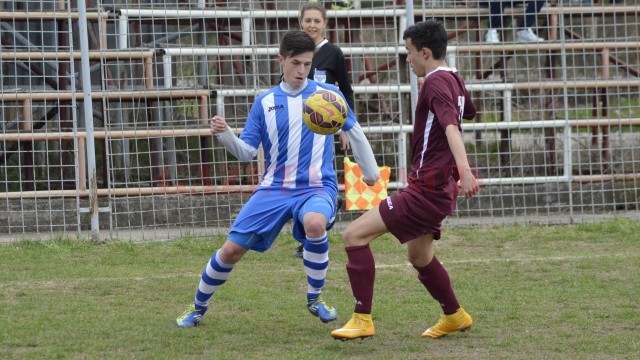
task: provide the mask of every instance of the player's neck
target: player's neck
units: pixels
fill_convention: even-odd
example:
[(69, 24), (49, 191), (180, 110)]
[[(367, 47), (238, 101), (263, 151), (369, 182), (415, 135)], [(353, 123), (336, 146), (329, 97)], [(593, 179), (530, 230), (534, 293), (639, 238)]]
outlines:
[(285, 81), (284, 76), (281, 79), (281, 81), (280, 86), (282, 90), (289, 94), (294, 95), (298, 93), (307, 86), (308, 82), (307, 78), (304, 81), (299, 87), (294, 87), (290, 85)]
[(427, 62), (426, 67), (425, 65), (426, 74), (428, 74), (441, 67), (448, 67), (448, 66), (445, 60), (433, 60), (435, 61), (431, 61)]

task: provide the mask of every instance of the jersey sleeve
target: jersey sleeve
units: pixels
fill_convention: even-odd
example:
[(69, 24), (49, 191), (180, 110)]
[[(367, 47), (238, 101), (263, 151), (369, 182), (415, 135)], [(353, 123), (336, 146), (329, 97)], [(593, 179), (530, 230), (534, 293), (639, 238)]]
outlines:
[(476, 107), (468, 93), (465, 88), (465, 100), (464, 111), (462, 117), (462, 118), (466, 120), (470, 120), (474, 119), (477, 113)]
[(353, 108), (349, 108), (347, 118), (343, 127), (342, 126), (342, 130), (347, 131), (351, 129), (357, 122), (355, 115), (352, 109)]
[(380, 178), (380, 172), (371, 146), (359, 124), (357, 123), (349, 130), (346, 133), (350, 141), (354, 157), (361, 169), (366, 182), (370, 183), (376, 181)]
[(434, 113), (440, 125), (444, 130), (449, 125), (455, 125), (460, 127), (460, 123), (461, 116), (464, 111), (463, 107), (465, 106), (466, 102), (465, 96), (456, 96), (447, 82), (441, 77), (436, 77), (433, 79), (428, 79), (428, 84), (425, 82), (425, 95), (430, 111)]
[(263, 131), (264, 123), (264, 110), (261, 104), (260, 98), (258, 98), (253, 104), (250, 110), (245, 126), (240, 135), (240, 139), (249, 145), (255, 148), (258, 148), (260, 144)]

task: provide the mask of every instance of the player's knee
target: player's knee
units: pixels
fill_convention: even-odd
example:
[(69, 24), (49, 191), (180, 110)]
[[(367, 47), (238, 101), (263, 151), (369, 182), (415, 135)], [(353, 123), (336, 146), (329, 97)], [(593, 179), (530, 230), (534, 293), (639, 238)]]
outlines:
[(343, 240), (346, 248), (347, 247), (364, 245), (367, 243), (363, 241), (363, 240), (358, 234), (356, 229), (352, 226), (351, 225), (347, 227), (347, 228), (343, 233)]
[(220, 250), (218, 255), (221, 261), (226, 264), (234, 264), (238, 262), (246, 252), (246, 250), (244, 250), (238, 246), (229, 246), (228, 247), (226, 243)]
[(413, 255), (408, 255), (407, 258), (413, 267), (421, 268), (422, 267), (427, 265), (423, 263), (425, 262), (423, 261), (421, 261), (420, 257), (412, 256)]
[(408, 253), (407, 258), (410, 263), (411, 263), (413, 267), (417, 268), (421, 268), (426, 266), (430, 263), (433, 258), (433, 255), (429, 256), (429, 254), (416, 254)]
[(311, 219), (306, 221), (304, 226), (307, 237), (314, 238), (318, 238), (323, 237), (326, 232), (326, 220), (320, 219)]

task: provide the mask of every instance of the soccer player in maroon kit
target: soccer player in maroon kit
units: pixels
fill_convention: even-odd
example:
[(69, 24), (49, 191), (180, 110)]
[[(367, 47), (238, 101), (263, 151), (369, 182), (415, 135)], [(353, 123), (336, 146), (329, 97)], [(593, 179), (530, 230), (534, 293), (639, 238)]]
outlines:
[(477, 111), (465, 88), (463, 80), (456, 70), (448, 67), (445, 61), (447, 34), (443, 26), (435, 20), (427, 20), (408, 27), (403, 35), (408, 52), (407, 61), (415, 75), (425, 78), (416, 107), (414, 128), (411, 144), (412, 167), (408, 179), (408, 186), (399, 193), (388, 198), (350, 224), (343, 235), (348, 261), (346, 267), (355, 301), (355, 311), (350, 320), (344, 327), (331, 332), (332, 337), (344, 340), (371, 337), (375, 334), (371, 313), (375, 274), (375, 262), (368, 243), (388, 232), (407, 246), (408, 259), (418, 272), (418, 278), (433, 298), (440, 303), (444, 313), (437, 324), (427, 329), (421, 336), (429, 338), (438, 338), (453, 332), (467, 330), (473, 323), (473, 319), (459, 304), (451, 285), (450, 279), (446, 270), (434, 255), (433, 240), (439, 240), (441, 223), (446, 216), (454, 214), (458, 191), (470, 198), (479, 191), (478, 182), (469, 164), (461, 133), (461, 119), (473, 119)]

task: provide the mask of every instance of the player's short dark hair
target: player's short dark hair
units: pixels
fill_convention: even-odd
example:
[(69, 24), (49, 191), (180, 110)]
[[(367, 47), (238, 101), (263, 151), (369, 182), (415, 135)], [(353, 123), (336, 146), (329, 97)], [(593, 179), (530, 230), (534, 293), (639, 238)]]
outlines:
[(310, 2), (303, 5), (300, 10), (300, 19), (301, 21), (303, 17), (305, 12), (309, 10), (315, 10), (320, 11), (323, 19), (326, 20), (327, 18), (326, 12), (326, 8), (322, 5), (319, 3), (312, 3)]
[(410, 39), (418, 51), (425, 47), (431, 50), (433, 55), (436, 60), (443, 60), (446, 55), (447, 44), (448, 40), (447, 33), (442, 24), (433, 18), (428, 20), (419, 22), (408, 27), (403, 34), (403, 39), (411, 38)]
[(303, 53), (310, 52), (314, 52), (316, 47), (315, 43), (311, 37), (303, 31), (295, 30), (287, 32), (283, 37), (280, 44), (279, 53), (282, 56), (286, 58), (296, 56)]

